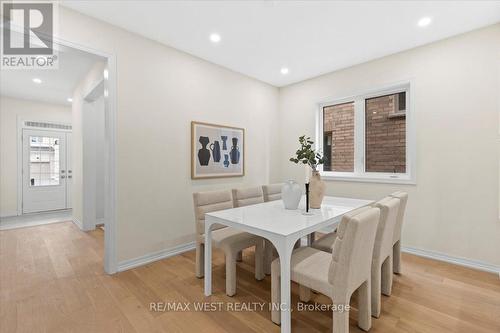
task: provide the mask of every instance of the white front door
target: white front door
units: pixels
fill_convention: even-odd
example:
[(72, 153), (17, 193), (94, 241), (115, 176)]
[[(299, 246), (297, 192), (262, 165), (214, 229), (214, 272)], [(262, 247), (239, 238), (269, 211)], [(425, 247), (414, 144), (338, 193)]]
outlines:
[(68, 208), (67, 195), (67, 178), (68, 174), (67, 165), (67, 145), (66, 132), (58, 131), (35, 130), (23, 129), (23, 164), (22, 168), (23, 176), (23, 213), (29, 213), (53, 210), (64, 209)]

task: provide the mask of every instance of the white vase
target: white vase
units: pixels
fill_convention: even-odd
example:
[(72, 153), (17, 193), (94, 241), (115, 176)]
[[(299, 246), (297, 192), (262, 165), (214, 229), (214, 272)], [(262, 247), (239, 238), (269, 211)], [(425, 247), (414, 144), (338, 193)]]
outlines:
[(302, 195), (302, 190), (299, 184), (292, 180), (289, 180), (283, 184), (281, 192), (282, 200), (284, 204), (285, 209), (293, 210), (297, 209)]

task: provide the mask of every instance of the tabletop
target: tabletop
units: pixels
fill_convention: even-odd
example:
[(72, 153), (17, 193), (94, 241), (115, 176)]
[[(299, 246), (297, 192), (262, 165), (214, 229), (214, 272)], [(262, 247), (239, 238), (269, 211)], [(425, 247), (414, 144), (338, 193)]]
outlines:
[(310, 209), (310, 215), (305, 215), (305, 196), (302, 197), (298, 210), (285, 210), (282, 200), (278, 200), (264, 203), (229, 209), (225, 210), (207, 213), (207, 216), (241, 225), (250, 228), (264, 231), (279, 235), (286, 236), (308, 229), (313, 229), (326, 225), (336, 219), (340, 219), (345, 213), (372, 203), (374, 201), (360, 199), (337, 197), (324, 197), (321, 208), (319, 209)]

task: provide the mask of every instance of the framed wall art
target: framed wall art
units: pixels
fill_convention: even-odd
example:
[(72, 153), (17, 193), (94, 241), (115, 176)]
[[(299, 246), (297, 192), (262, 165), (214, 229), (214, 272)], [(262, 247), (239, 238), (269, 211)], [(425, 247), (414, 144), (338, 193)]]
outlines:
[(242, 128), (213, 124), (191, 121), (191, 178), (194, 179), (244, 176), (245, 168), (245, 130)]

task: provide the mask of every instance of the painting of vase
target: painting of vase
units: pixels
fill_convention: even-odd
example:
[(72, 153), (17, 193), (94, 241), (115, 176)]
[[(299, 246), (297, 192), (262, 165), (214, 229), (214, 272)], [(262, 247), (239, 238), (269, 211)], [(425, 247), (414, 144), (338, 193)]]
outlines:
[(210, 150), (212, 151), (212, 155), (214, 162), (218, 163), (219, 161), (220, 163), (221, 155), (219, 141), (216, 140), (215, 142), (210, 145)]
[(205, 166), (207, 166), (209, 162), (210, 158), (210, 152), (206, 147), (209, 142), (209, 138), (205, 136), (199, 136), (199, 141), (202, 146), (202, 147), (198, 152), (198, 157), (200, 165)]
[(222, 142), (223, 142), (223, 146), (222, 148), (223, 150), (227, 150), (227, 144), (226, 142), (228, 137), (226, 136), (221, 136)]
[(245, 160), (245, 130), (242, 128), (191, 121), (191, 178), (196, 179), (226, 177), (239, 177), (244, 176)]
[(238, 139), (237, 137), (233, 137), (232, 140), (233, 145), (232, 145), (230, 153), (231, 159), (231, 163), (234, 164), (238, 164), (239, 162), (240, 157), (240, 153), (238, 145)]

